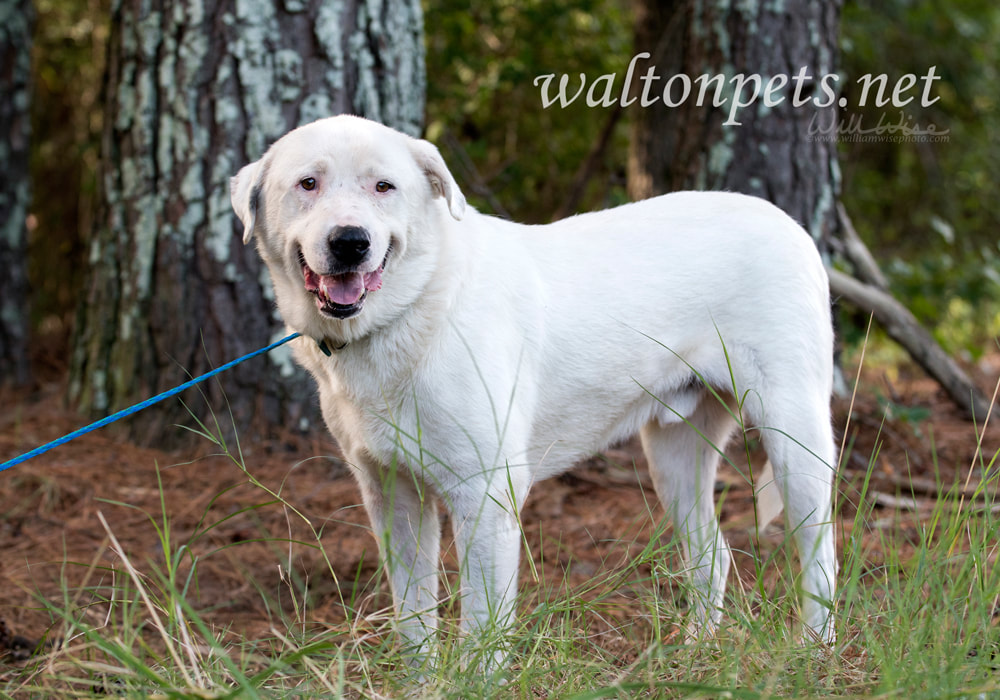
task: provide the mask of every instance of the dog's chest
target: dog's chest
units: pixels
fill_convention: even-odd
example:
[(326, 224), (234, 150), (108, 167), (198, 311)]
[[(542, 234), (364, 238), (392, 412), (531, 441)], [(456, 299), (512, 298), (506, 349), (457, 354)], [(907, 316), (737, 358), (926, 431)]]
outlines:
[(329, 428), (345, 451), (361, 448), (379, 463), (386, 464), (402, 461), (414, 464), (426, 459), (431, 451), (447, 452), (448, 437), (462, 431), (457, 413), (442, 404), (439, 393), (427, 390), (428, 379), (413, 371), (386, 372), (386, 367), (364, 362), (353, 362), (348, 358), (339, 358), (335, 361), (309, 367), (318, 383), (324, 416)]

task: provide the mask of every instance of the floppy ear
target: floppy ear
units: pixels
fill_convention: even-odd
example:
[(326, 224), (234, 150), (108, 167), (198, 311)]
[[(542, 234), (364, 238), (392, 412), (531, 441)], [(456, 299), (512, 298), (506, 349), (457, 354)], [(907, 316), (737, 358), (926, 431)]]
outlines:
[(262, 159), (243, 167), (238, 174), (230, 179), (231, 204), (236, 214), (244, 226), (243, 240), (244, 244), (249, 243), (253, 236), (259, 201), (262, 189), (264, 168), (261, 167)]
[(415, 139), (411, 143), (411, 149), (415, 159), (428, 178), (433, 192), (438, 196), (444, 197), (448, 205), (451, 214), (456, 220), (461, 219), (465, 212), (466, 200), (436, 147), (428, 141)]

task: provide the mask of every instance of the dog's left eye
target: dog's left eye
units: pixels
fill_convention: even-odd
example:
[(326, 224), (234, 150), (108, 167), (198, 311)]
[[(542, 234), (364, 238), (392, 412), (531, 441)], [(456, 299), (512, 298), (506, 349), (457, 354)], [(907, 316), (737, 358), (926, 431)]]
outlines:
[(299, 184), (302, 188), (307, 191), (311, 191), (315, 189), (317, 184), (316, 179), (311, 177), (307, 177), (302, 179)]
[(382, 180), (376, 183), (375, 188), (377, 192), (381, 193), (385, 193), (396, 188), (394, 185), (387, 181)]

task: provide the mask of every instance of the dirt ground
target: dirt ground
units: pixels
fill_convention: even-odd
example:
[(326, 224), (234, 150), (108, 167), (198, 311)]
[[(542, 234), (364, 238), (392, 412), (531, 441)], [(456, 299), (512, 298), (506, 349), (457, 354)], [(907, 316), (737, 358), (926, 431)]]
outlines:
[[(122, 580), (122, 562), (109, 545), (110, 532), (135, 564), (148, 571), (150, 561), (163, 568), (163, 512), (169, 516), (171, 552), (184, 543), (198, 559), (198, 575), (188, 597), (206, 621), (251, 639), (266, 637), (280, 615), (304, 608), (301, 618), (335, 626), (344, 619), (344, 601), (375, 617), (389, 602), (386, 583), (376, 572), (376, 548), (355, 486), (323, 430), (307, 439), (242, 439), (242, 449), (249, 472), (287, 502), (282, 505), (206, 442), (182, 453), (159, 452), (120, 441), (114, 428), (94, 433), (0, 474), (0, 672), (27, 656), (38, 639), (60, 632), (41, 600), (76, 609), (99, 625), (105, 606), (89, 606)], [(902, 509), (916, 519), (944, 487), (966, 480), (981, 437), (987, 463), (1000, 447), (1000, 415), (984, 433), (961, 415), (934, 384), (915, 370), (902, 372), (891, 382), (883, 372), (865, 371), (850, 419), (848, 398), (834, 401), (836, 432), (853, 446), (840, 477), (840, 521), (847, 528), (857, 506), (857, 488), (872, 462), (872, 495), (881, 501), (872, 518), (899, 523), (892, 510)], [(522, 578), (531, 590), (580, 586), (609, 569), (620, 568), (646, 544), (661, 516), (637, 444), (629, 443), (587, 461), (572, 473), (537, 486), (523, 510), (524, 532), (543, 585), (534, 585), (532, 567), (522, 562)], [(5, 460), (77, 428), (83, 420), (62, 404), (63, 385), (55, 378), (31, 394), (0, 393), (0, 460)], [(723, 525), (735, 551), (750, 551), (751, 491), (743, 478), (729, 468), (720, 475)], [(973, 371), (982, 390), (991, 396), (1000, 371), (1000, 356), (979, 363)], [(752, 580), (753, 565), (748, 555), (736, 554), (743, 581)], [(315, 544), (318, 535), (329, 566)]]

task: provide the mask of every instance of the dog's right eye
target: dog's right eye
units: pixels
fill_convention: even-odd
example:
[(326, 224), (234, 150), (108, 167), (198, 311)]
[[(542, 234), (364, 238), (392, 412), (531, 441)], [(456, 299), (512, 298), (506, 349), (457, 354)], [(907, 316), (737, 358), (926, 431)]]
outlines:
[(314, 190), (317, 184), (316, 179), (311, 177), (306, 177), (301, 180), (299, 184), (304, 190), (309, 191)]

